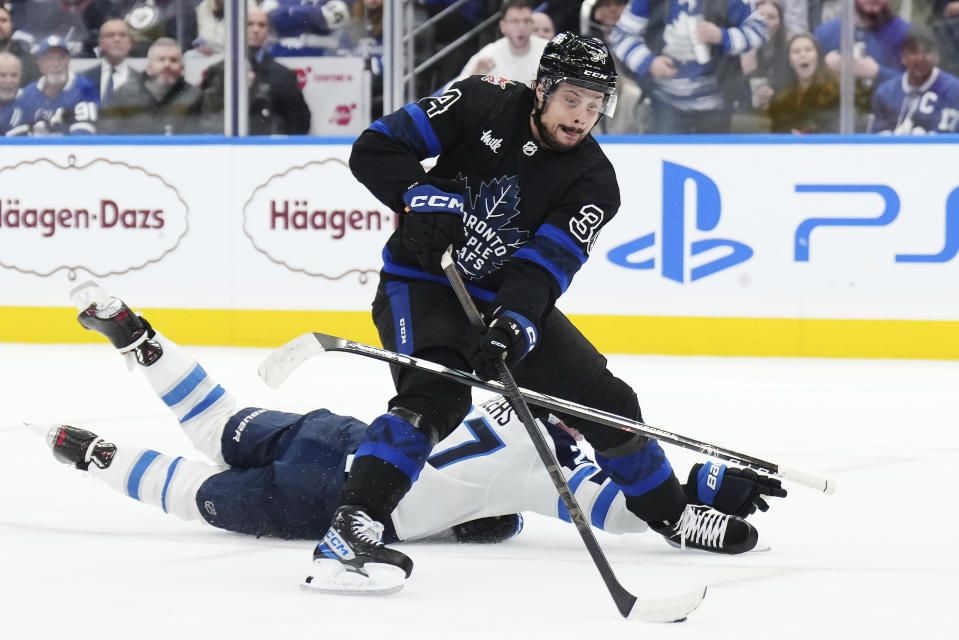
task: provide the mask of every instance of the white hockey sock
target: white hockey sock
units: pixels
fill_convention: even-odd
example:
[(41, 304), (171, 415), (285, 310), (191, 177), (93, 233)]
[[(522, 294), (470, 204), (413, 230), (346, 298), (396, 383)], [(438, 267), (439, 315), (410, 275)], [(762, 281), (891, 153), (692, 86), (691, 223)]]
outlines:
[(166, 512), (185, 520), (204, 520), (196, 504), (196, 493), (205, 480), (229, 467), (193, 461), (180, 457), (175, 458), (156, 451), (135, 446), (117, 445), (117, 451), (110, 465), (105, 470), (91, 464), (89, 471), (90, 475), (114, 489), (142, 502), (162, 508)]
[(233, 396), (213, 380), (199, 364), (180, 347), (157, 332), (153, 339), (162, 347), (163, 355), (149, 367), (139, 367), (158, 396), (176, 415), (184, 431), (195, 447), (219, 464), (224, 464), (221, 446), (222, 432), (227, 420), (236, 412), (236, 402)]

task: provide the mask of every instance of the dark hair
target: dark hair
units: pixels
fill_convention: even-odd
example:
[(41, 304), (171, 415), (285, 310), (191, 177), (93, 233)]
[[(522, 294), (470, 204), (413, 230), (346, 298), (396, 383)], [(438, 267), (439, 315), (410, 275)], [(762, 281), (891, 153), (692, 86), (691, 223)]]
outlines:
[(533, 11), (535, 7), (535, 3), (531, 0), (504, 0), (501, 7), (501, 17), (505, 16), (506, 12), (509, 8), (515, 8), (522, 9), (527, 8)]
[(902, 43), (902, 50), (918, 48), (924, 46), (931, 51), (938, 51), (938, 43), (936, 37), (930, 30), (920, 26), (913, 26), (906, 35)]

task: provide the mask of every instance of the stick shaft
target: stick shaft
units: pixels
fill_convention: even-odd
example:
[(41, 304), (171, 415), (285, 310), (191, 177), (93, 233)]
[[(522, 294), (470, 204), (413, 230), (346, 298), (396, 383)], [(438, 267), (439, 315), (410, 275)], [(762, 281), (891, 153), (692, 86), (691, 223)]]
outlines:
[[(624, 617), (628, 617), (637, 599), (620, 584), (613, 571), (562, 472), (554, 454), (536, 424), (533, 416), (505, 362), (500, 360), (494, 363), (504, 390), (504, 394), (520, 418), (534, 446), (565, 506), (618, 609)], [(475, 325), (484, 325), (483, 319), (471, 298), (448, 252), (442, 259), (443, 269), (471, 323)]]

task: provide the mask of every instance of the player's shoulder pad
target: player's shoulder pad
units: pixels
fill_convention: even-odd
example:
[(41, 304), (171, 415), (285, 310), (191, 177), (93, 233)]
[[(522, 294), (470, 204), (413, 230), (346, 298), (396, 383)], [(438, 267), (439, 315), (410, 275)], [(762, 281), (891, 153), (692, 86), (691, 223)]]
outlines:
[(532, 91), (520, 83), (490, 75), (481, 76), (477, 75), (466, 78), (455, 83), (441, 95), (428, 98), (420, 102), (428, 116), (430, 112), (436, 112), (440, 109), (452, 107), (454, 102), (459, 102), (461, 108), (475, 114), (487, 115), (518, 99), (526, 92)]

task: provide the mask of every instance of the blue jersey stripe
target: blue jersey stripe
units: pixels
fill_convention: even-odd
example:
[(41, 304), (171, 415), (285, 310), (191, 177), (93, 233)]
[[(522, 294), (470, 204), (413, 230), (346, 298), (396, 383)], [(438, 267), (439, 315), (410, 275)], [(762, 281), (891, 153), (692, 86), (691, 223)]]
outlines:
[(133, 466), (127, 481), (127, 492), (129, 496), (140, 501), (139, 492), (139, 487), (143, 476), (150, 465), (161, 453), (151, 450), (147, 450), (141, 454), (139, 458)]
[(183, 423), (191, 419), (205, 410), (217, 400), (224, 395), (225, 391), (219, 384), (213, 390), (208, 393), (206, 397), (185, 415), (179, 422)]
[(397, 352), (406, 355), (412, 354), (414, 350), (414, 338), (410, 303), (409, 288), (407, 284), (396, 281), (386, 282), (386, 292), (389, 299), (394, 322), (394, 336)]
[(605, 519), (614, 500), (620, 491), (616, 484), (609, 480), (606, 485), (601, 491), (594, 504), (591, 513), (591, 522), (593, 526), (601, 529), (605, 529)]
[(422, 108), (415, 104), (407, 104), (404, 108), (413, 120), (425, 146), (427, 155), (424, 157), (431, 157), (439, 155), (442, 150), (441, 145), (433, 130), (428, 118)]
[(163, 402), (168, 406), (172, 407), (180, 402), (196, 388), (202, 380), (206, 378), (207, 374), (201, 365), (197, 364), (190, 374), (179, 383), (170, 391), (162, 397)]
[(554, 278), (559, 286), (561, 293), (566, 291), (570, 284), (570, 280), (569, 276), (553, 262), (547, 259), (538, 251), (536, 247), (531, 246), (532, 242), (522, 248), (513, 255), (513, 259), (524, 259), (540, 266), (548, 271)]
[(166, 501), (167, 490), (169, 486), (175, 471), (178, 465), (183, 458), (182, 456), (176, 458), (171, 464), (168, 469), (161, 495), (161, 507), (164, 512), (167, 512)]
[[(575, 494), (575, 492), (582, 482), (598, 471), (597, 467), (590, 465), (582, 468), (574, 474), (574, 475), (568, 482), (571, 492)], [(567, 509), (561, 498), (558, 501), (558, 514), (559, 518), (567, 522), (572, 522), (571, 518)]]
[[(384, 263), (383, 271), (390, 274), (413, 279), (428, 281), (444, 285), (448, 287), (451, 286), (447, 278), (434, 275), (413, 267), (394, 263), (388, 249), (384, 248), (382, 252), (382, 256)], [(491, 302), (496, 296), (495, 292), (467, 283), (466, 287), (472, 297), (488, 302)]]

